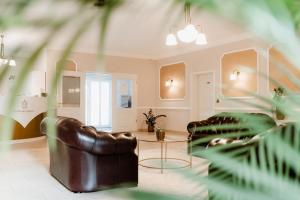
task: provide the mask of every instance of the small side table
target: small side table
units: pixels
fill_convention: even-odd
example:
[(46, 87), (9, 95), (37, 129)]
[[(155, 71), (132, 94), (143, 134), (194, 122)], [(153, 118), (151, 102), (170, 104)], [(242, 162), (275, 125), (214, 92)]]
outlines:
[[(173, 143), (187, 143), (190, 152), (192, 152), (192, 145), (188, 144), (189, 139), (177, 140), (170, 140), (166, 139), (161, 141), (149, 139), (138, 139), (137, 142), (137, 152), (139, 161), (139, 165), (147, 168), (154, 169), (160, 169), (162, 174), (164, 171), (164, 169), (177, 169), (189, 167), (191, 168), (192, 166), (192, 154), (189, 154), (189, 160), (185, 159), (172, 157), (168, 157), (168, 144)], [(151, 143), (155, 143), (160, 144), (160, 157), (153, 157), (147, 158), (140, 160), (140, 143), (143, 143), (141, 142)], [(165, 166), (165, 162), (169, 161), (167, 160), (180, 161), (186, 163), (182, 166), (178, 166), (170, 167)], [(144, 163), (144, 161), (148, 161), (151, 160), (160, 160), (160, 166), (156, 167), (157, 166), (152, 166)]]

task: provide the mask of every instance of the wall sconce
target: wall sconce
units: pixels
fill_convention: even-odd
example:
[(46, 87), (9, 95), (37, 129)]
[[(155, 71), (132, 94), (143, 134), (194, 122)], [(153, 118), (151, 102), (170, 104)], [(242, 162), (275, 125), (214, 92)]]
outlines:
[(231, 81), (235, 81), (238, 80), (239, 74), (240, 76), (240, 71), (236, 69), (230, 74), (230, 79)]
[(165, 86), (170, 88), (174, 87), (174, 80), (173, 79), (169, 79), (171, 80), (168, 80), (165, 82)]

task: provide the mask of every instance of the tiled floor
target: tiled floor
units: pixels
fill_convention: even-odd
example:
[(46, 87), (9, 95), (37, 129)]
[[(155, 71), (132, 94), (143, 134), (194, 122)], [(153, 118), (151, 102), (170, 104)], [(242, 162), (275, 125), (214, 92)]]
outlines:
[[(101, 199), (110, 200), (117, 199), (130, 199), (129, 197), (125, 197), (123, 193), (120, 194), (118, 189), (102, 191), (90, 193), (75, 194), (67, 190), (63, 186), (50, 176), (48, 171), (49, 159), (47, 144), (46, 139), (42, 139), (34, 142), (10, 145), (8, 150), (0, 152), (0, 199), (7, 200), (84, 200)], [(190, 196), (199, 192), (203, 187), (183, 177), (181, 173), (177, 170), (167, 170), (163, 175), (157, 170), (139, 167), (139, 186), (135, 188), (125, 189), (125, 191), (140, 190), (148, 190), (167, 193)], [(140, 156), (144, 158), (150, 156), (160, 156), (160, 145), (156, 143), (144, 143), (140, 145)], [(186, 151), (186, 145), (183, 143), (177, 143), (168, 147), (168, 154), (173, 157), (188, 158)], [(199, 158), (193, 158), (193, 167), (192, 171), (199, 171), (207, 168), (207, 162)], [(186, 138), (186, 134), (180, 133), (167, 133), (167, 138)], [(138, 132), (136, 134), (138, 138), (155, 138), (153, 134)], [(190, 171), (192, 169), (184, 169)], [(2, 143), (1, 147), (5, 146)]]

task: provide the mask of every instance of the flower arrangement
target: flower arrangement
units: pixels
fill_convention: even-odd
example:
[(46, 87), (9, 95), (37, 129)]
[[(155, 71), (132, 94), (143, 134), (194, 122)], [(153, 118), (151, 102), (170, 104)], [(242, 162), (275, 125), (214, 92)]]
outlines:
[(150, 107), (150, 109), (147, 114), (145, 113), (142, 114), (146, 117), (146, 123), (148, 126), (148, 132), (154, 132), (156, 121), (158, 118), (163, 117), (168, 117), (165, 115), (154, 115), (153, 111)]

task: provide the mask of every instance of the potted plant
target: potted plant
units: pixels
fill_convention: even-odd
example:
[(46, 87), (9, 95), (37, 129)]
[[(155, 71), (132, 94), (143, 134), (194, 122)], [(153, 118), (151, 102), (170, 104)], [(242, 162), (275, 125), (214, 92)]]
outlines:
[[(282, 105), (280, 105), (283, 102), (284, 90), (282, 87), (277, 87), (279, 88), (274, 88), (274, 94), (273, 99), (276, 104), (275, 109), (276, 119), (281, 120), (285, 119), (285, 115), (284, 114), (281, 110)], [(279, 107), (278, 105), (279, 104)]]
[(145, 113), (142, 114), (146, 117), (146, 123), (148, 126), (148, 132), (154, 132), (156, 121), (158, 118), (163, 117), (168, 117), (165, 115), (156, 115), (156, 117), (153, 113), (153, 111), (154, 110), (150, 109), (147, 114)]

